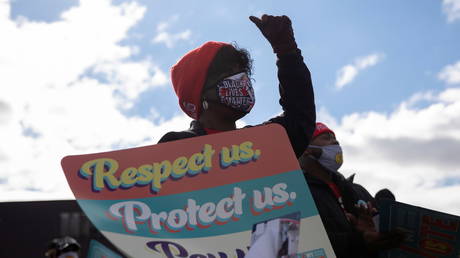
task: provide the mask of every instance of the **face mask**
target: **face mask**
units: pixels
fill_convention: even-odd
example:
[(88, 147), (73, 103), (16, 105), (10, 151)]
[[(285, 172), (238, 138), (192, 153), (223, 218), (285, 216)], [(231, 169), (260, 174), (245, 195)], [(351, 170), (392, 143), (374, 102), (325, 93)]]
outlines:
[(343, 163), (343, 157), (342, 150), (340, 146), (341, 145), (334, 144), (333, 145), (319, 146), (310, 145), (309, 147), (315, 148), (319, 148), (323, 151), (319, 159), (316, 160), (322, 165), (322, 166), (331, 171), (336, 171), (340, 168)]
[(250, 112), (255, 103), (255, 99), (254, 92), (250, 79), (246, 73), (242, 72), (224, 79), (217, 84), (217, 93), (220, 103), (233, 109), (246, 113)]

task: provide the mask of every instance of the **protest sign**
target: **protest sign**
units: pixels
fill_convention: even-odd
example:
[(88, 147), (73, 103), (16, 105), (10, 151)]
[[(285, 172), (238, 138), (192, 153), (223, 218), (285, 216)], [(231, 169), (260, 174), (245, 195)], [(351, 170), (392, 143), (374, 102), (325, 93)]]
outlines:
[(380, 223), (380, 229), (383, 233), (393, 229), (398, 229), (402, 231), (406, 234), (406, 238), (400, 247), (387, 252), (383, 257), (393, 258), (405, 257), (409, 258), (414, 257), (425, 257), (430, 258), (434, 257), (451, 258), (456, 258), (460, 257), (460, 217), (428, 209), (389, 200), (379, 201)]
[[(243, 257), (248, 251), (254, 232), (260, 234), (267, 224), (281, 236), (272, 241), (279, 241), (280, 255), (296, 254), (300, 257), (335, 257), (311, 195), (284, 129), (280, 125), (272, 124), (143, 147), (93, 154), (63, 157), (62, 166), (70, 186), (79, 204), (93, 224), (124, 253), (134, 257)], [(273, 220), (279, 221), (275, 223), (267, 223)]]

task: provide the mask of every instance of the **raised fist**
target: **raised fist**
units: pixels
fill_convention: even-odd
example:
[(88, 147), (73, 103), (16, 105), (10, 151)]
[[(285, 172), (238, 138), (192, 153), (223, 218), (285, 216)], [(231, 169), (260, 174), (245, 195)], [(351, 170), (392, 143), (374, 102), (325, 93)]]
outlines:
[(254, 16), (250, 16), (249, 18), (259, 29), (272, 46), (274, 52), (278, 54), (282, 54), (290, 52), (297, 49), (297, 45), (295, 41), (294, 35), (291, 22), (289, 18), (285, 15), (281, 16), (276, 16), (268, 15), (264, 14), (260, 19)]

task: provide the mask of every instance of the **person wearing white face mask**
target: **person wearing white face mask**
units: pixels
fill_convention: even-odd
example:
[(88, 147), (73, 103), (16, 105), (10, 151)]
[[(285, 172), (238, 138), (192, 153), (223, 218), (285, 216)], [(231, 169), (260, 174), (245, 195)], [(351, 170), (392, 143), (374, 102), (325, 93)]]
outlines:
[(335, 136), (335, 133), (323, 123), (316, 123), (316, 127), (311, 140), (310, 144), (299, 159), (300, 164), (321, 218), (325, 227), (335, 253), (339, 257), (378, 257), (378, 252), (387, 249), (398, 246), (403, 237), (398, 233), (383, 233), (377, 232), (372, 217), (376, 211), (371, 202), (361, 205), (360, 195), (351, 181), (346, 179), (338, 170), (343, 163), (343, 154), (340, 145)]

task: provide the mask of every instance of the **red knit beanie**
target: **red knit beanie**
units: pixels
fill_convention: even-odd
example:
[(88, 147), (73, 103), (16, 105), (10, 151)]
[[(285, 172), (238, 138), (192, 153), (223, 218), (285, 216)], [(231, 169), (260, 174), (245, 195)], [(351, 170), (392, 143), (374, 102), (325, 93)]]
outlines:
[(201, 96), (202, 90), (206, 81), (208, 69), (211, 63), (219, 49), (224, 46), (231, 46), (230, 44), (221, 42), (210, 41), (184, 55), (171, 69), (171, 78), (174, 89), (179, 100), (179, 104), (182, 110), (189, 116), (194, 119), (198, 119), (201, 112)]
[(312, 139), (321, 134), (327, 132), (329, 132), (335, 135), (335, 133), (324, 124), (320, 122), (317, 122), (316, 124), (315, 131), (313, 133)]

